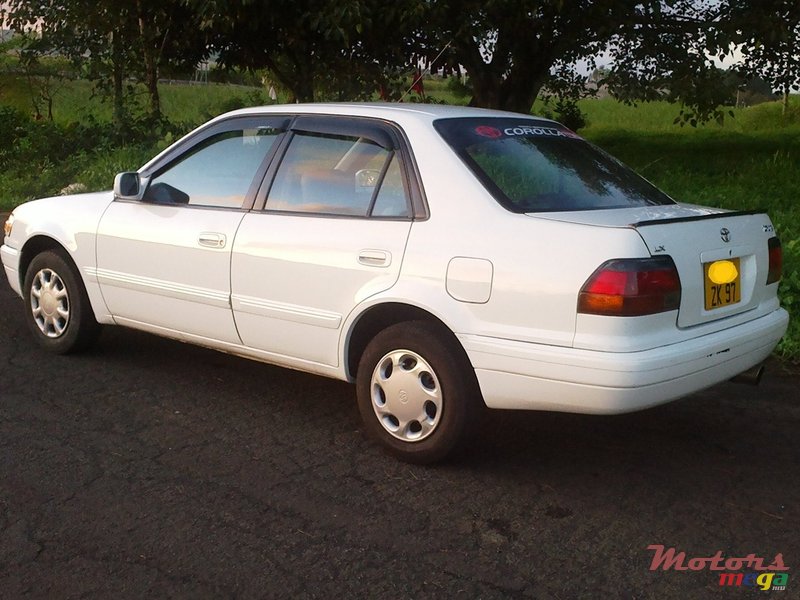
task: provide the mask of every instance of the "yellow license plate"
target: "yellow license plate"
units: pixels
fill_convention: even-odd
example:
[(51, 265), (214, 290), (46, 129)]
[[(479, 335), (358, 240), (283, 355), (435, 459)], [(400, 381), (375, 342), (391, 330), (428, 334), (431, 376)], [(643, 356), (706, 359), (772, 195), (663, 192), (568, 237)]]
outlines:
[(741, 285), (740, 262), (739, 257), (730, 259), (704, 263), (705, 295), (705, 310), (711, 310), (739, 303), (741, 299)]

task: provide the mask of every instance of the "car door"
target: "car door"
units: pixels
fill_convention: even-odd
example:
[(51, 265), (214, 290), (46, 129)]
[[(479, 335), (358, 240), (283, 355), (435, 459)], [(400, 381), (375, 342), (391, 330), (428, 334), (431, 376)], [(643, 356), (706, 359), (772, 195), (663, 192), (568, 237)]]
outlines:
[(357, 119), (303, 116), (294, 121), (281, 161), (273, 165), (261, 193), (265, 206), (244, 216), (234, 244), (231, 273), (232, 303), (236, 324), (245, 345), (274, 355), (338, 367), (338, 347), (344, 321), (355, 306), (369, 297), (391, 287), (398, 277), (412, 220), (419, 211), (419, 193), (412, 185), (407, 157), (401, 149), (397, 132), (383, 123)]
[(232, 343), (240, 342), (232, 316), (230, 304), (230, 267), (231, 249), (237, 228), (250, 207), (270, 157), (288, 119), (271, 117), (230, 119), (201, 131), (149, 169), (140, 173), (144, 188), (141, 202), (117, 199), (108, 207), (99, 224), (97, 239), (97, 276), (107, 307), (118, 323), (136, 327), (164, 330)]

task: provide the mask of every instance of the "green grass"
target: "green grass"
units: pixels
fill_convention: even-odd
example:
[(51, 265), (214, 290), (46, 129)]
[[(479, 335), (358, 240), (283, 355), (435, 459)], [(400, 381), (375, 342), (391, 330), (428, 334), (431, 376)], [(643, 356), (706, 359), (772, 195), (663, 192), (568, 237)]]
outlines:
[[(800, 163), (800, 98), (793, 97), (786, 115), (779, 101), (736, 110), (722, 124), (712, 123), (694, 128), (673, 125), (680, 107), (661, 101), (630, 106), (608, 99), (585, 99), (578, 104), (589, 122), (579, 133), (614, 154), (679, 201), (716, 206), (738, 210), (767, 209), (784, 244), (784, 278), (780, 290), (782, 303), (792, 314), (789, 333), (777, 350), (785, 358), (800, 362), (800, 183), (797, 174)], [(90, 190), (110, 188), (115, 172), (137, 168), (175, 138), (171, 133), (149, 143), (100, 145), (99, 149), (82, 147), (74, 152), (49, 150), (58, 147), (58, 135), (46, 127), (32, 124), (34, 134), (38, 129), (55, 138), (37, 146), (35, 135), (19, 142), (20, 157), (27, 147), (27, 156), (16, 165), (10, 152), (10, 164), (0, 164), (0, 212), (31, 198), (54, 194), (70, 183), (80, 182)], [(229, 109), (264, 102), (264, 94), (255, 89), (211, 84), (206, 86), (161, 85), (162, 106), (167, 119), (187, 129)], [(73, 123), (108, 122), (111, 116), (109, 105), (96, 95), (88, 81), (68, 82), (55, 97), (54, 118), (67, 137)], [(25, 83), (14, 78), (0, 76), (0, 107), (12, 105), (28, 113), (32, 110)], [(456, 95), (445, 80), (425, 80), (426, 92), (432, 97), (452, 103), (464, 103), (465, 99)], [(533, 112), (540, 114), (549, 107), (538, 102)], [(0, 138), (0, 160), (3, 146)]]
[[(579, 132), (585, 136), (590, 137), (604, 133), (637, 132), (692, 135), (716, 131), (745, 133), (779, 132), (791, 129), (800, 134), (800, 97), (794, 96), (790, 98), (790, 106), (786, 115), (782, 115), (782, 106), (780, 102), (771, 102), (745, 108), (726, 108), (724, 122), (720, 124), (713, 121), (694, 128), (687, 125), (681, 127), (673, 123), (680, 111), (680, 106), (664, 101), (640, 103), (634, 106), (622, 104), (611, 99), (583, 99), (578, 102), (578, 106), (586, 116), (588, 125)], [(531, 111), (535, 114), (541, 114), (553, 107), (538, 100)]]
[[(450, 78), (446, 79), (437, 78), (433, 79), (424, 79), (424, 88), (426, 95), (436, 100), (452, 105), (466, 105), (469, 101), (470, 97), (457, 94), (450, 88)], [(412, 83), (409, 80), (409, 86)]]
[[(163, 113), (170, 121), (184, 123), (200, 123), (223, 112), (229, 107), (237, 105), (251, 105), (256, 88), (212, 84), (199, 86), (178, 84), (163, 84), (159, 86)], [(80, 80), (67, 82), (55, 93), (54, 119), (57, 123), (64, 124), (84, 121), (90, 116), (99, 121), (106, 122), (111, 120), (111, 106), (94, 88), (90, 82)], [(13, 106), (27, 113), (33, 110), (27, 87), (23, 80), (0, 76), (0, 104)], [(140, 93), (136, 99), (141, 103), (145, 102), (145, 97)]]

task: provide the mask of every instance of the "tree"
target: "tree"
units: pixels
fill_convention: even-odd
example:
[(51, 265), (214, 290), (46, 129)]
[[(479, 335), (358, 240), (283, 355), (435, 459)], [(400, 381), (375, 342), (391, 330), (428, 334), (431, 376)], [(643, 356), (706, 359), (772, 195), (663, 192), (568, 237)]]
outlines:
[(469, 74), (473, 91), (472, 104), (485, 107), (527, 112), (541, 89), (551, 78), (551, 73), (555, 67), (599, 52), (612, 33), (608, 26), (627, 18), (635, 2), (593, 2), (517, 0), (433, 0), (424, 2), (426, 13), (422, 30), (425, 46), (420, 49), (422, 55), (431, 60), (448, 43), (447, 62), (451, 68), (464, 67)]
[(158, 82), (161, 68), (167, 64), (178, 69), (193, 68), (208, 52), (204, 37), (199, 30), (200, 22), (195, 12), (183, 3), (178, 1), (133, 0), (131, 14), (135, 16), (137, 36), (136, 45), (141, 51), (141, 59), (134, 62), (134, 72), (147, 88), (149, 100), (149, 110), (151, 117), (161, 118), (161, 109)]
[(19, 36), (18, 41), (20, 50), (18, 54), (18, 64), (24, 74), (36, 120), (43, 119), (45, 111), (48, 121), (54, 121), (53, 106), (55, 97), (64, 85), (68, 78), (73, 75), (70, 71), (68, 61), (55, 54), (52, 49), (42, 43), (41, 38), (31, 38), (27, 36)]
[(779, 91), (783, 96), (783, 110), (786, 114), (790, 92), (800, 90), (800, 3), (796, 0), (763, 0), (759, 2), (740, 0), (730, 0), (727, 10), (726, 21), (731, 33), (731, 41), (737, 45), (745, 57), (741, 70), (746, 77), (760, 77), (769, 82), (773, 89)]
[(111, 2), (84, 0), (73, 0), (57, 3), (46, 0), (9, 0), (7, 22), (16, 31), (29, 33), (29, 38), (58, 52), (86, 70), (89, 77), (101, 83), (105, 89), (110, 89), (113, 100), (113, 113), (115, 121), (122, 122), (125, 117), (124, 81), (132, 62), (131, 43), (133, 33), (127, 25), (129, 13), (126, 5), (110, 7)]
[(697, 107), (684, 114), (689, 123), (721, 115), (716, 107), (729, 91), (704, 49), (720, 13), (720, 2), (706, 0), (402, 0), (387, 4), (376, 0), (187, 0), (201, 15), (203, 26), (224, 65), (266, 69), (301, 102), (330, 97), (353, 99), (369, 95), (399, 72), (412, 73), (420, 62), (453, 72), (468, 71), (473, 105), (526, 112), (541, 93), (572, 99), (587, 92), (585, 70), (594, 66), (597, 56), (605, 52), (612, 66), (606, 82), (624, 100), (667, 98)]
[(215, 51), (222, 66), (269, 70), (269, 77), (289, 90), (294, 101), (363, 99), (414, 72), (421, 63), (455, 72), (468, 71), (472, 105), (527, 112), (539, 95), (573, 100), (592, 91), (586, 87), (586, 73), (596, 67), (599, 55), (609, 67), (600, 81), (617, 97), (627, 102), (665, 98), (685, 105), (680, 119), (691, 124), (724, 115), (719, 107), (729, 101), (732, 81), (713, 64), (712, 56), (729, 52), (732, 44), (740, 44), (747, 56), (747, 68), (785, 92), (797, 89), (800, 76), (798, 47), (800, 2), (794, 0), (505, 0), (280, 0), (9, 0), (9, 21), (17, 29), (38, 25), (49, 45), (85, 66), (92, 77), (113, 92), (116, 119), (124, 118), (127, 80), (143, 81), (148, 93), (150, 115), (161, 116), (157, 80), (163, 66), (188, 65)]
[(210, 47), (219, 54), (219, 60), (223, 65), (257, 69), (267, 69), (272, 77), (291, 93), (292, 100), (308, 102), (318, 99), (356, 99), (369, 97), (377, 88), (389, 65), (406, 64), (410, 59), (411, 51), (407, 46), (407, 37), (412, 31), (406, 23), (415, 16), (416, 0), (400, 0), (392, 3), (370, 0), (186, 0), (198, 11), (203, 30), (207, 33)]
[(735, 85), (713, 61), (713, 55), (722, 47), (728, 47), (728, 33), (722, 24), (723, 4), (716, 0), (682, 0), (678, 2), (655, 4), (638, 19), (621, 30), (610, 42), (610, 53), (614, 59), (611, 73), (606, 81), (612, 94), (625, 102), (663, 99), (683, 105), (676, 123), (695, 125), (713, 119), (722, 122), (725, 114), (724, 106), (730, 104), (735, 91)]
[[(613, 84), (612, 89), (625, 99), (666, 97), (702, 105), (705, 111), (716, 98), (704, 96), (707, 83), (719, 84), (710, 60), (702, 50), (706, 31), (718, 16), (719, 6), (702, 0), (432, 0), (423, 2), (426, 14), (422, 31), (425, 44), (419, 51), (428, 58), (449, 42), (448, 63), (451, 67), (464, 66), (471, 77), (474, 105), (526, 112), (543, 89), (560, 96), (573, 97), (586, 92), (585, 70), (595, 68), (598, 55), (605, 54), (604, 61), (611, 64), (606, 83)], [(580, 62), (584, 66), (580, 71), (575, 66)]]
[(178, 0), (63, 0), (56, 2), (49, 0), (9, 0), (6, 19), (13, 30), (30, 32), (38, 45), (45, 45), (86, 69), (87, 75), (112, 96), (114, 121), (121, 123), (127, 119), (127, 100), (130, 95), (125, 83), (131, 78), (144, 83), (149, 94), (149, 110), (151, 117), (160, 118), (160, 100), (157, 86), (159, 69), (166, 63), (194, 64), (205, 54), (206, 48), (198, 30), (198, 24), (192, 21), (194, 14)]

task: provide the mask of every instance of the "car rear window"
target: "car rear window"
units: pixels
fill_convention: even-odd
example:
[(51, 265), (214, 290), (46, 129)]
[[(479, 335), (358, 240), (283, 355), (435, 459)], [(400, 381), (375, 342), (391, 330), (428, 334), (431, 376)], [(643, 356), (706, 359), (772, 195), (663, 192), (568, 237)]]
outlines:
[(544, 212), (590, 210), (673, 204), (672, 199), (617, 160), (568, 129), (555, 123), (523, 118), (452, 118), (435, 120), (434, 127), (499, 202), (513, 212)]

